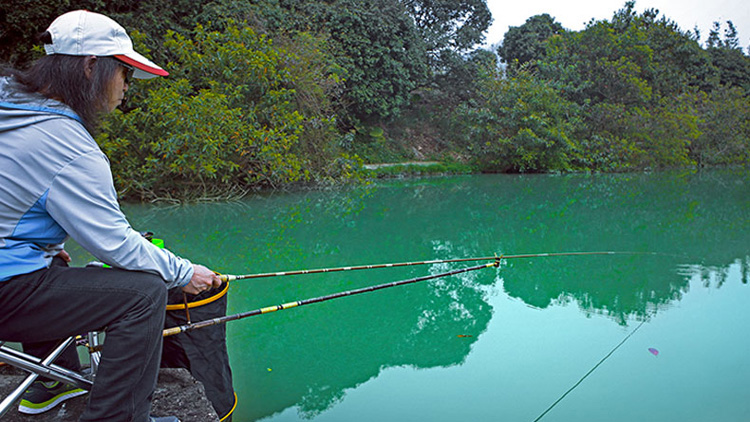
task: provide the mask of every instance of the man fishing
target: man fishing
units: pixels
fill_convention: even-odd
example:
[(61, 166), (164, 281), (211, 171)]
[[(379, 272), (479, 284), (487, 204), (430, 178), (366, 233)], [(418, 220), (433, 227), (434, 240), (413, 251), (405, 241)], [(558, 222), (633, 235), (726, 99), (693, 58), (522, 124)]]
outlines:
[[(156, 383), (161, 353), (167, 289), (177, 287), (192, 295), (220, 286), (222, 280), (212, 271), (155, 246), (133, 229), (119, 208), (108, 160), (92, 137), (101, 114), (113, 111), (122, 101), (131, 78), (166, 76), (167, 72), (135, 51), (125, 30), (109, 17), (85, 11), (73, 11), (56, 18), (42, 36), (46, 54), (25, 71), (9, 70), (0, 80), (0, 278), (0, 340), (22, 342), (26, 350), (41, 353), (50, 349), (59, 339), (105, 328), (106, 334), (100, 365), (81, 421), (178, 421), (173, 417), (154, 418), (150, 413), (150, 402)], [(23, 398), (29, 411), (33, 413), (84, 392), (58, 382), (36, 382)], [(69, 236), (98, 259), (114, 268), (73, 268), (66, 265), (70, 258), (63, 248)]]

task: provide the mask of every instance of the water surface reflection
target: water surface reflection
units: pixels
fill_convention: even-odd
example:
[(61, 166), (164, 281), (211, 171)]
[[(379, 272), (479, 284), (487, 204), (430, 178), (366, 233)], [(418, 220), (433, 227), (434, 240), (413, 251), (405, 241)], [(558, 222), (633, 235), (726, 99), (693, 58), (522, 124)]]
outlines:
[[(507, 260), (500, 267), (257, 317), (229, 325), (230, 351), (241, 403), (236, 420), (256, 420), (275, 415), (286, 421), (290, 407), (303, 419), (323, 418), (355, 388), (378, 377), (386, 368), (458, 368), (464, 365), (480, 340), (491, 344), (502, 341), (487, 329), (498, 313), (497, 297), (519, 301), (538, 312), (573, 306), (589, 317), (606, 317), (619, 337), (629, 321), (651, 320), (690, 293), (691, 279), (701, 278), (705, 289), (720, 289), (732, 270), (739, 268), (738, 282), (747, 286), (750, 261), (750, 179), (745, 171), (716, 171), (698, 174), (669, 173), (628, 175), (509, 176), (495, 175), (387, 182), (365, 188), (257, 196), (239, 203), (194, 205), (176, 208), (130, 205), (123, 207), (137, 229), (156, 231), (174, 251), (226, 273), (253, 273), (336, 266), (507, 254), (573, 251), (630, 251), (636, 254)], [(458, 268), (462, 264), (262, 279), (237, 283), (231, 287), (230, 313)], [(527, 317), (514, 313), (505, 320)]]

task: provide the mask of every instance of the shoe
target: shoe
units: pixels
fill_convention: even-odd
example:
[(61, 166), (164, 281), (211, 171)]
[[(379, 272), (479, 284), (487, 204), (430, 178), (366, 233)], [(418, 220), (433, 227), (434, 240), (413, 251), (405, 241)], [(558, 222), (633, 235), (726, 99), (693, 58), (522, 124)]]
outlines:
[(173, 416), (160, 417), (156, 417), (150, 416), (149, 422), (179, 422), (181, 421), (177, 418)]
[(56, 381), (35, 381), (24, 393), (18, 408), (19, 412), (26, 414), (37, 414), (45, 412), (53, 408), (63, 401), (68, 399), (86, 394), (87, 391), (70, 384), (66, 384)]

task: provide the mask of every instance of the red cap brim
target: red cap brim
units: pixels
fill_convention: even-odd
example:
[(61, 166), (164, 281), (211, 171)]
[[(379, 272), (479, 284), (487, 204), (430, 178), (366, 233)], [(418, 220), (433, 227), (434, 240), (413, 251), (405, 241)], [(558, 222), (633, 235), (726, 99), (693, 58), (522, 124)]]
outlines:
[(167, 76), (170, 74), (163, 69), (158, 67), (154, 67), (144, 63), (140, 62), (129, 57), (124, 55), (115, 55), (114, 57), (123, 62), (132, 66), (137, 69), (141, 70), (155, 76)]

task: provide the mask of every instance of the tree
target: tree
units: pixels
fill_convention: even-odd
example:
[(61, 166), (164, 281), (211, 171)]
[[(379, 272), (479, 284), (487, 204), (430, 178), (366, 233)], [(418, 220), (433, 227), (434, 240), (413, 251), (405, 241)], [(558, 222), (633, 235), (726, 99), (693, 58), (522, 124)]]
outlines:
[(111, 160), (117, 188), (123, 195), (140, 199), (169, 198), (224, 197), (259, 187), (277, 186), (309, 178), (316, 169), (309, 166), (310, 148), (301, 148), (301, 138), (312, 128), (332, 130), (334, 122), (327, 108), (317, 108), (314, 104), (324, 104), (327, 93), (312, 85), (326, 86), (330, 77), (335, 83), (338, 77), (327, 68), (328, 60), (315, 50), (315, 41), (302, 39), (284, 49), (275, 45), (272, 40), (248, 27), (229, 22), (221, 31), (207, 31), (200, 25), (187, 37), (171, 31), (167, 35), (164, 54), (170, 58), (168, 69), (170, 77), (141, 82), (132, 87), (131, 109), (126, 113), (115, 113), (106, 121), (107, 127), (98, 140)]
[(435, 75), (435, 83), (438, 88), (439, 94), (436, 100), (438, 107), (445, 112), (453, 112), (452, 107), (476, 97), (481, 87), (484, 73), (496, 71), (497, 65), (497, 56), (488, 50), (478, 49), (466, 55), (452, 54), (446, 54), (445, 59), (446, 71)]
[(524, 24), (519, 27), (511, 27), (504, 36), (502, 45), (498, 48), (498, 52), (503, 62), (511, 65), (515, 68), (520, 67), (527, 63), (537, 60), (543, 59), (545, 55), (547, 41), (554, 36), (561, 35), (565, 31), (561, 24), (557, 22), (549, 14), (543, 14), (530, 17)]
[(415, 89), (428, 86), (448, 73), (476, 44), (480, 43), (492, 18), (484, 0), (435, 1), (417, 0), (343, 0), (323, 1), (279, 0), (279, 5), (289, 13), (283, 30), (302, 27), (325, 32), (330, 38), (332, 51), (341, 66), (347, 73), (345, 94), (356, 120), (371, 121), (396, 117), (410, 104), (410, 96)]
[(724, 33), (724, 40), (719, 39), (719, 34), (721, 27), (720, 22), (714, 22), (711, 32), (707, 41), (707, 50), (710, 55), (712, 64), (718, 71), (719, 82), (721, 85), (742, 87), (746, 92), (750, 92), (750, 58), (745, 55), (740, 46), (737, 31), (732, 21), (727, 21), (727, 28)]
[(649, 72), (644, 75), (658, 96), (674, 96), (683, 94), (696, 88), (705, 89), (710, 87), (715, 83), (717, 76), (715, 69), (711, 65), (710, 56), (701, 48), (695, 35), (690, 32), (683, 32), (676, 23), (664, 17), (659, 18), (658, 11), (652, 9), (645, 12), (634, 20), (632, 30), (642, 33), (642, 40), (652, 51), (652, 62), (649, 68)]
[(717, 70), (720, 85), (741, 87), (746, 93), (750, 93), (750, 58), (742, 53), (742, 50), (725, 48), (710, 48), (708, 51), (711, 59), (711, 63)]
[(603, 21), (589, 23), (582, 32), (567, 33), (548, 42), (547, 56), (539, 64), (540, 76), (561, 91), (565, 97), (583, 107), (582, 122), (574, 138), (579, 140), (582, 151), (580, 162), (574, 162), (577, 167), (611, 170), (635, 168), (688, 165), (691, 161), (687, 154), (690, 143), (698, 139), (700, 132), (695, 112), (687, 100), (694, 91), (711, 85), (714, 78), (708, 54), (702, 50), (691, 34), (681, 32), (673, 22), (659, 16), (658, 11), (651, 9), (638, 16), (633, 10), (634, 2), (627, 2), (625, 8), (616, 12), (611, 22)]
[(494, 73), (487, 72), (480, 78), (481, 84), (477, 97), (458, 108), (454, 116), (454, 132), (463, 134), (465, 147), (470, 152), (472, 161), (483, 171), (502, 172), (532, 172), (565, 171), (573, 169), (572, 163), (577, 160), (578, 149), (573, 137), (578, 119), (579, 107), (561, 97), (555, 89), (528, 71), (522, 70), (512, 77), (500, 78), (496, 69)]
[(23, 67), (34, 58), (32, 46), (37, 45), (36, 36), (45, 30), (55, 17), (72, 10), (83, 9), (107, 15), (115, 20), (130, 32), (138, 30), (147, 35), (143, 41), (145, 46), (155, 52), (155, 60), (160, 61), (160, 41), (167, 30), (185, 33), (189, 32), (196, 22), (196, 17), (201, 10), (211, 0), (123, 0), (115, 1), (93, 0), (64, 0), (52, 2), (39, 0), (4, 0), (0, 9), (0, 59), (15, 66)]
[(17, 0), (4, 0), (1, 5), (0, 22), (0, 61), (7, 63), (16, 67), (23, 67), (32, 61), (35, 55), (32, 48), (36, 45), (41, 45), (37, 40), (37, 36), (45, 30), (54, 18), (65, 12), (78, 8), (96, 11), (101, 5), (94, 1), (87, 1), (71, 2), (70, 0), (53, 2), (49, 2), (38, 0), (33, 1)]
[(709, 32), (709, 36), (707, 40), (706, 44), (708, 48), (721, 48), (723, 45), (719, 35), (721, 27), (721, 24), (716, 20), (713, 24), (712, 28)]
[(732, 21), (730, 19), (727, 23), (727, 28), (725, 31), (725, 37), (724, 46), (729, 49), (736, 50), (741, 50), (740, 44), (739, 42), (738, 33)]
[(594, 104), (602, 102), (623, 104), (633, 106), (644, 104), (651, 99), (653, 90), (646, 79), (652, 63), (653, 50), (641, 39), (642, 35), (633, 30), (619, 35), (608, 21), (589, 23), (585, 30), (577, 33), (568, 33), (551, 41), (547, 51), (548, 57), (539, 65), (540, 75), (562, 89), (567, 97), (581, 104), (588, 101)]
[(416, 26), (425, 44), (425, 49), (431, 57), (438, 58), (442, 56), (446, 50), (459, 54), (464, 53), (483, 41), (484, 35), (491, 21), (491, 15), (485, 0), (400, 0), (406, 8), (407, 12), (414, 20)]
[(700, 167), (707, 165), (747, 164), (750, 160), (750, 104), (747, 100), (745, 91), (737, 87), (720, 86), (708, 93), (700, 92), (692, 96), (694, 113), (699, 118), (698, 125), (700, 136), (689, 145), (689, 156)]
[(428, 65), (425, 45), (413, 21), (406, 12), (405, 6), (395, 0), (337, 0), (330, 3), (310, 2), (299, 6), (302, 13), (328, 34), (332, 51), (339, 65), (346, 70), (346, 95), (351, 105), (351, 110), (356, 118), (363, 120), (397, 116), (403, 107), (408, 106), (412, 90), (423, 84), (428, 75)]

